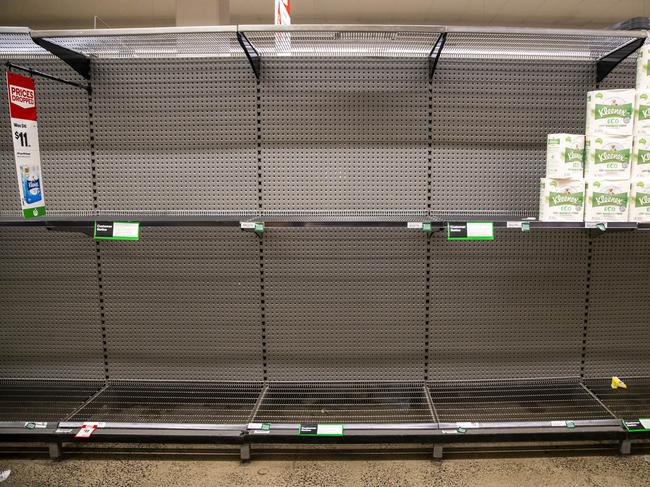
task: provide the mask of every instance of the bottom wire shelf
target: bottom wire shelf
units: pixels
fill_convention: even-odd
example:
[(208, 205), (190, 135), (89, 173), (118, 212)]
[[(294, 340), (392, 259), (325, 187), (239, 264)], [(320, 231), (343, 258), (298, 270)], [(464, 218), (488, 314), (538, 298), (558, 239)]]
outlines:
[(603, 403), (616, 417), (626, 420), (632, 420), (642, 418), (650, 418), (650, 378), (637, 378), (633, 379), (623, 379), (628, 389), (621, 388), (617, 389), (611, 389), (611, 379), (605, 379), (587, 380), (586, 385)]
[(331, 383), (315, 383), (270, 383), (254, 419), (255, 422), (281, 423), (301, 423), (305, 422), (328, 423), (433, 423), (434, 419), (428, 404), (423, 384), (411, 383), (367, 383), (363, 382)]
[(262, 383), (236, 383), (222, 382), (218, 383), (186, 382), (121, 382), (110, 384), (107, 389), (100, 394), (68, 420), (75, 421), (141, 423), (241, 424), (249, 421), (262, 388)]
[(428, 386), (439, 422), (445, 423), (458, 422), (500, 422), (586, 420), (613, 419), (612, 415), (577, 381), (553, 380), (525, 381), (504, 381), (490, 382), (429, 383)]
[(577, 381), (559, 379), (526, 381), (515, 380), (460, 382), (301, 382), (229, 382), (112, 382), (104, 388), (101, 382), (68, 381), (0, 380), (0, 422), (33, 421), (47, 421), (173, 424), (245, 425), (249, 422), (279, 424), (316, 423), (371, 424), (418, 424), (474, 422), (514, 423), (555, 421), (633, 419), (650, 417), (650, 379), (627, 379), (628, 390), (612, 390), (606, 380), (589, 380), (585, 386)]
[(100, 389), (104, 383), (98, 382), (17, 380), (15, 381), (0, 381), (0, 421), (13, 421), (36, 422), (60, 421), (80, 407)]

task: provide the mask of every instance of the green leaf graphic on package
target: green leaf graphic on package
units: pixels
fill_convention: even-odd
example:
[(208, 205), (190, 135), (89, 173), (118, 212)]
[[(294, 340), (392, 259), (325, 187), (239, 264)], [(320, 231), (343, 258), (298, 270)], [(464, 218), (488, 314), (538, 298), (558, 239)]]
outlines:
[(595, 104), (595, 119), (608, 119), (617, 118), (630, 119), (632, 115), (633, 108), (631, 103), (619, 104), (614, 103), (612, 104)]
[(568, 191), (562, 192), (550, 192), (548, 197), (549, 205), (554, 207), (567, 205), (581, 207), (584, 201), (584, 192), (578, 192), (572, 193)]
[(612, 147), (608, 149), (595, 149), (595, 163), (598, 164), (623, 164), (623, 167), (626, 167), (630, 160), (630, 149), (617, 149)]
[(638, 193), (637, 191), (635, 199), (635, 205), (637, 208), (642, 207), (650, 207), (650, 194), (646, 193)]
[(626, 207), (628, 203), (628, 193), (598, 192), (594, 192), (591, 199), (591, 203), (593, 207), (611, 206)]
[(646, 164), (650, 163), (650, 150), (645, 150), (639, 149), (637, 153), (637, 163), (640, 164)]
[(567, 148), (565, 151), (565, 162), (582, 162), (584, 154), (582, 150), (577, 149)]

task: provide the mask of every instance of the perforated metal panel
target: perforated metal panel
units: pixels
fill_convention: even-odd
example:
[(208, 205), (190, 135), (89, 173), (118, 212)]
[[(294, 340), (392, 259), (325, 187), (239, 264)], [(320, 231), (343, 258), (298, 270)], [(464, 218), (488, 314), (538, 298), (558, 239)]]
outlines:
[[(43, 184), (47, 213), (51, 215), (83, 214), (92, 210), (92, 192), (88, 100), (86, 90), (41, 78), (36, 78), (37, 109)], [(0, 68), (0, 87), (0, 217), (20, 215), (21, 211), (13, 149), (13, 134), (10, 124), (6, 81), (5, 76), (6, 68), (3, 64)], [(43, 54), (37, 59), (35, 54), (29, 59), (12, 57), (6, 54), (0, 56), (22, 66), (27, 66), (69, 80), (82, 81), (80, 77), (62, 62)]]
[(445, 236), (433, 234), (431, 245), (431, 328), (429, 380), (459, 380), (515, 378), (577, 377), (580, 371), (587, 271), (587, 237), (580, 231), (522, 233), (497, 229), (495, 241), (447, 241)]
[(393, 229), (279, 229), (271, 228), (264, 235), (264, 271), (268, 380), (421, 380), (424, 372), (425, 288), (426, 284), (426, 239), (422, 233)]
[(262, 186), (263, 209), (269, 212), (295, 211), (394, 210), (426, 211), (427, 202), (428, 120), (428, 73), (426, 60), (286, 60), (273, 58), (264, 61), (261, 86)]
[(650, 338), (650, 328), (647, 323), (650, 312), (650, 302), (648, 295), (647, 275), (650, 271), (650, 233), (642, 232), (613, 232), (594, 239), (593, 243), (589, 303), (589, 317), (585, 363), (585, 377), (637, 377), (650, 376), (650, 352), (647, 345)]
[(245, 59), (141, 60), (101, 60), (93, 61), (93, 103), (99, 211), (107, 212), (176, 213), (186, 211), (197, 213), (219, 213), (257, 209), (256, 79)]
[(0, 378), (46, 378), (103, 380), (104, 373), (95, 248), (94, 242), (84, 235), (53, 232), (40, 228), (0, 229)]
[(262, 366), (258, 243), (255, 235), (235, 229), (196, 228), (188, 227), (158, 228), (146, 227), (141, 230), (141, 240), (137, 242), (101, 242), (101, 265), (104, 294), (110, 379), (217, 381), (221, 380), (262, 380)]
[(575, 62), (550, 61), (458, 60), (448, 57), (444, 50), (433, 79), (432, 126), (432, 210), (434, 217), (465, 212), (471, 214), (537, 216), (539, 204), (539, 179), (545, 173), (545, 152), (547, 133), (584, 133), (586, 92), (595, 86), (594, 64)]

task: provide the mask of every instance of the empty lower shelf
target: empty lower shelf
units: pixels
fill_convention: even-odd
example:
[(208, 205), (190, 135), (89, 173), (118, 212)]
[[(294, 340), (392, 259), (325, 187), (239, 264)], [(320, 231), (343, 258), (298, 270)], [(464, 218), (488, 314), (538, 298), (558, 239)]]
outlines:
[(18, 380), (20, 381), (0, 381), (0, 421), (7, 422), (14, 421), (37, 422), (59, 421), (64, 419), (78, 409), (100, 389), (103, 384), (99, 382), (55, 381)]
[(442, 423), (465, 422), (523, 422), (613, 419), (612, 415), (578, 382), (557, 380), (523, 381), (474, 382), (430, 383), (428, 385), (438, 421)]
[(244, 424), (249, 421), (262, 388), (262, 383), (230, 383), (168, 382), (123, 382), (110, 384), (106, 389), (68, 420), (75, 421), (138, 423)]
[(41, 421), (92, 422), (147, 424), (237, 425), (244, 429), (249, 422), (288, 425), (304, 423), (336, 423), (363, 425), (415, 424), (435, 428), (434, 423), (497, 423), (504, 426), (554, 421), (605, 421), (650, 417), (650, 379), (627, 379), (628, 390), (611, 390), (608, 380), (591, 380), (585, 385), (573, 380), (523, 380), (458, 382), (286, 382), (171, 382), (133, 381), (111, 382), (106, 386), (99, 382), (77, 381), (10, 380), (0, 381), (0, 423)]
[(635, 379), (624, 379), (628, 389), (612, 389), (610, 384), (612, 379), (592, 380), (587, 381), (586, 385), (614, 415), (621, 419), (628, 420), (633, 420), (641, 418), (650, 418), (650, 378), (639, 378)]
[(254, 418), (254, 422), (281, 423), (285, 424), (306, 423), (342, 423), (353, 424), (396, 423), (433, 423), (434, 419), (427, 401), (423, 385), (414, 383), (373, 383), (357, 382), (355, 383), (270, 383), (257, 412)]

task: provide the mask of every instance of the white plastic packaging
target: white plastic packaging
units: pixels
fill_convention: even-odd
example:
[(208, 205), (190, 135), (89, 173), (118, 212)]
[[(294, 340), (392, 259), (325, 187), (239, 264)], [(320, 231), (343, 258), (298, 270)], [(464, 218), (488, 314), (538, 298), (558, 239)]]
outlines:
[(539, 221), (554, 221), (577, 222), (583, 221), (584, 215), (585, 187), (585, 183), (583, 179), (570, 179), (542, 178), (540, 189), (540, 200)]
[(640, 90), (650, 89), (650, 45), (644, 45), (638, 50), (637, 65), (637, 71), (636, 88)]
[(615, 180), (593, 179), (587, 181), (586, 186), (585, 221), (592, 222), (626, 222), (628, 218), (630, 184), (629, 180)]
[(634, 116), (634, 131), (635, 135), (650, 135), (650, 90), (637, 90), (636, 95)]
[(614, 180), (626, 180), (630, 178), (633, 147), (633, 137), (629, 136), (623, 137), (619, 136), (597, 135), (589, 135), (586, 140), (586, 151), (585, 178), (605, 179)]
[(572, 134), (549, 134), (547, 137), (547, 151), (546, 174), (546, 178), (582, 178), (584, 171), (584, 158), (585, 136)]
[(631, 178), (639, 178), (650, 177), (650, 136), (634, 136), (634, 146), (632, 155)]
[(634, 126), (634, 110), (636, 94), (634, 89), (619, 89), (617, 90), (598, 90), (588, 92), (587, 100), (586, 131), (588, 135), (594, 134), (626, 136), (633, 136)]
[(633, 222), (650, 223), (650, 177), (644, 178), (636, 178), (631, 181), (630, 200), (629, 221)]

